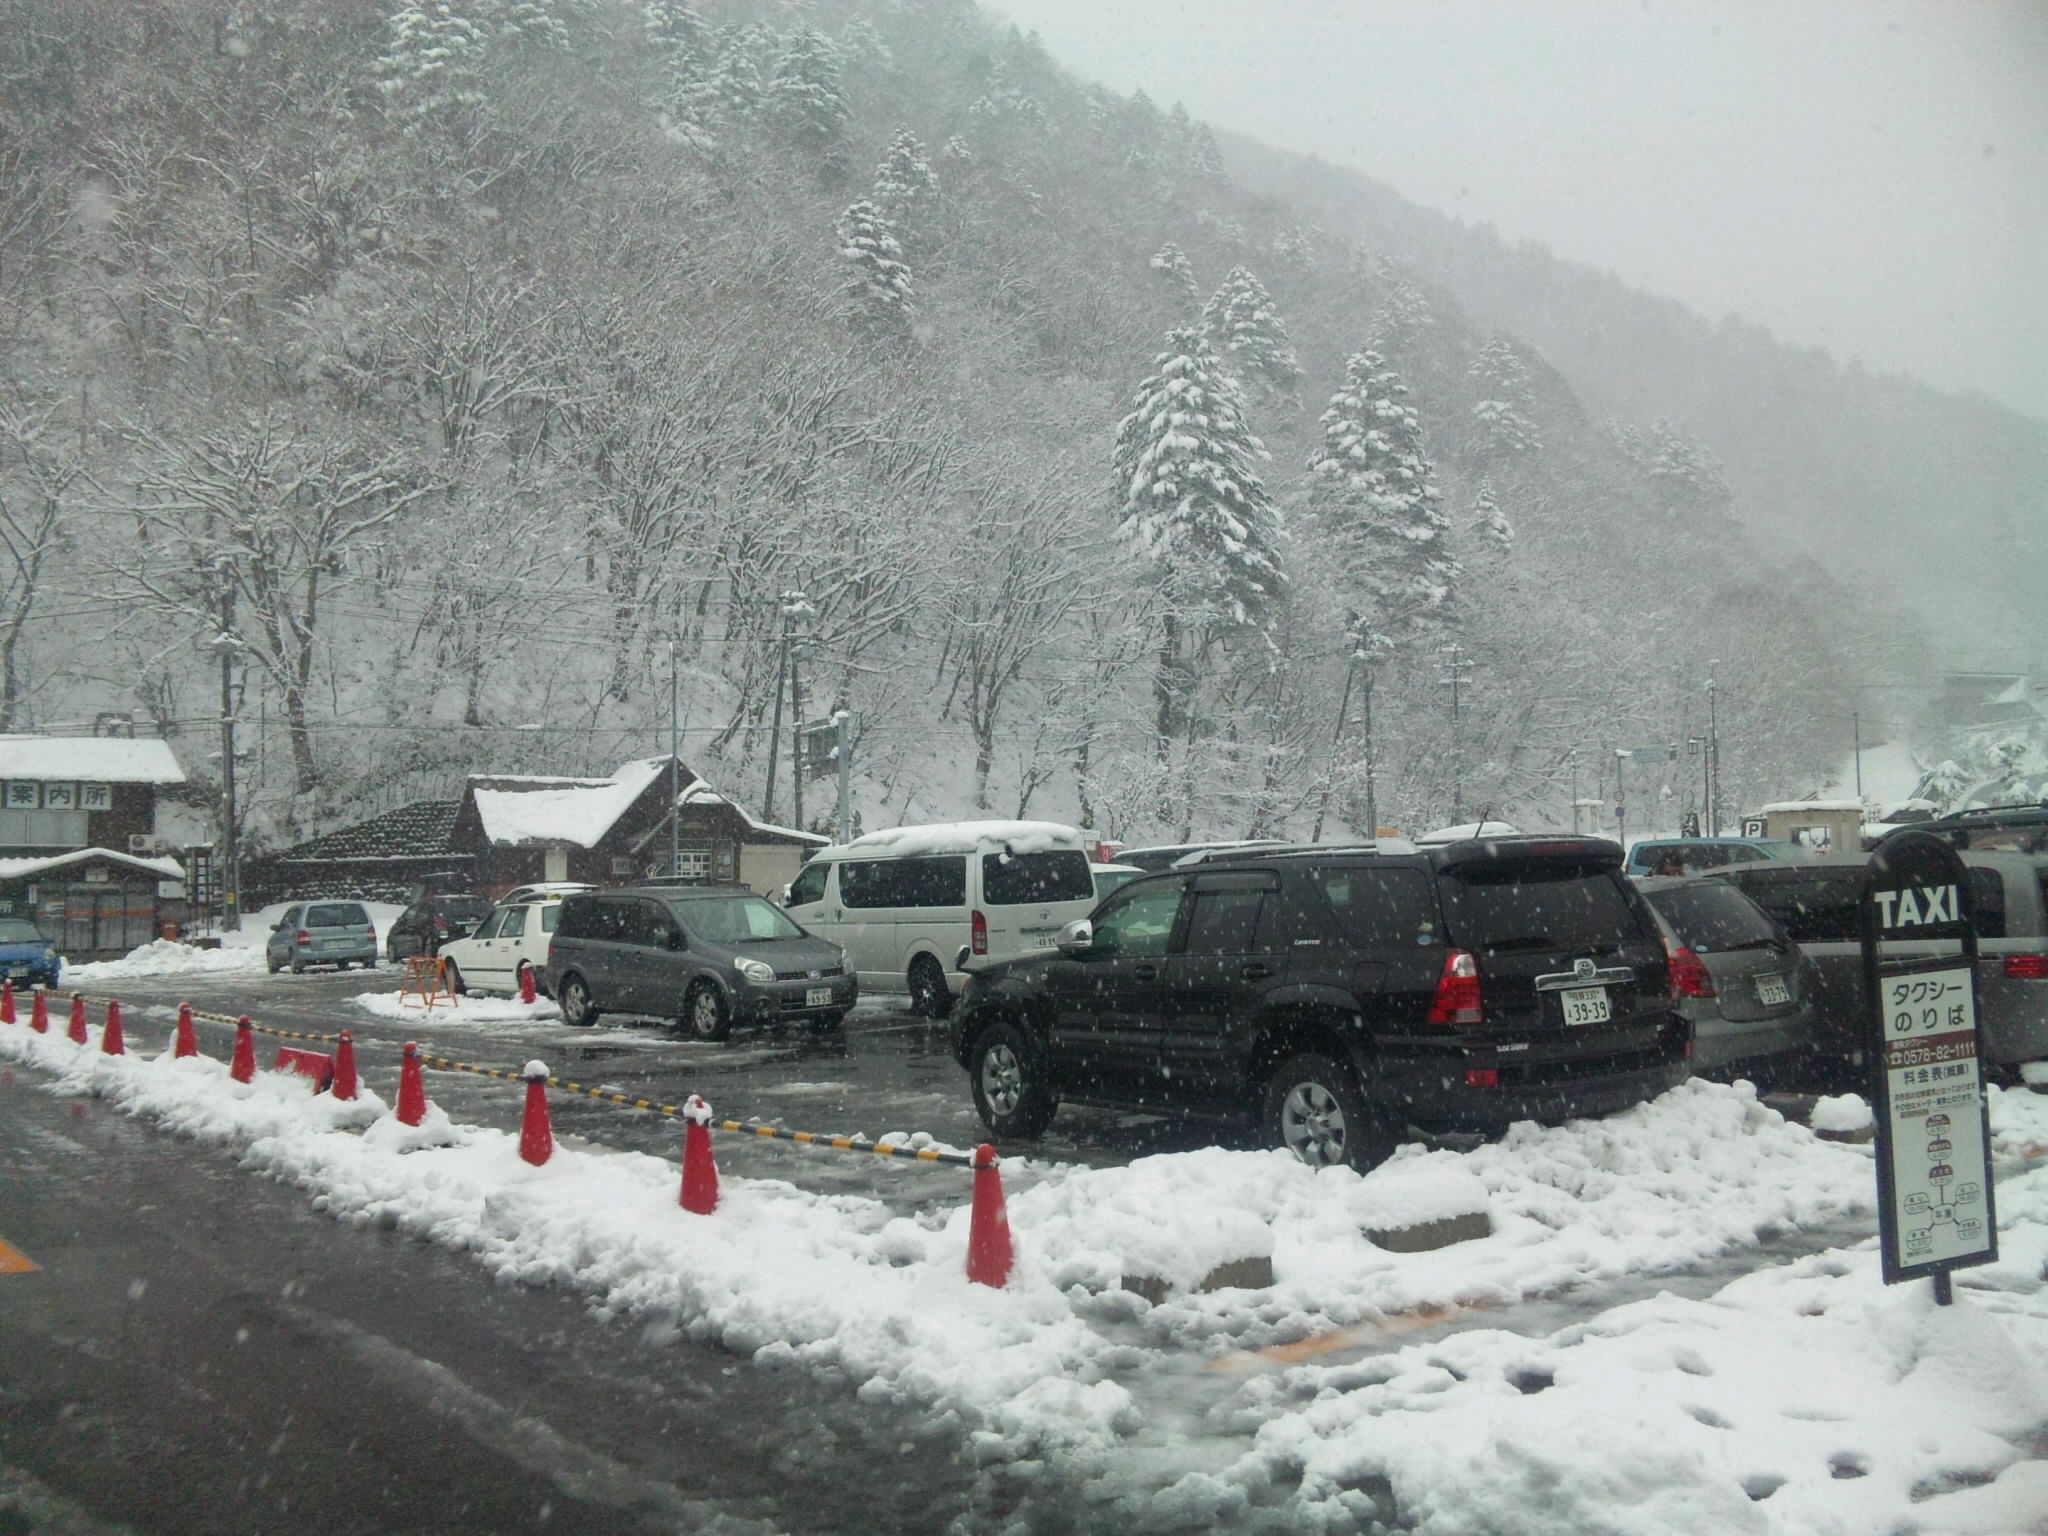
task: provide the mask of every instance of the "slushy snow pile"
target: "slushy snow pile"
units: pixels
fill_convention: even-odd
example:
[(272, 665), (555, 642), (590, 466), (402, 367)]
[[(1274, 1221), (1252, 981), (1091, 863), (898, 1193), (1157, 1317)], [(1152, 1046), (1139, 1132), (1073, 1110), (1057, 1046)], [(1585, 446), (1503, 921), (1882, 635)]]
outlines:
[[(405, 1230), (468, 1253), (494, 1277), (579, 1290), (602, 1317), (636, 1317), (854, 1385), (859, 1401), (954, 1414), (984, 1466), (1082, 1497), (1103, 1528), (1371, 1530), (1376, 1519), (1431, 1536), (1734, 1533), (2041, 1536), (2048, 1516), (2048, 1096), (1990, 1090), (2001, 1257), (1957, 1276), (1954, 1306), (1934, 1308), (1926, 1281), (1886, 1289), (1879, 1277), (1871, 1148), (1821, 1139), (1735, 1087), (1690, 1083), (1630, 1113), (1549, 1130), (1526, 1125), (1466, 1155), (1411, 1149), (1372, 1175), (1306, 1169), (1279, 1152), (1192, 1151), (1107, 1170), (1037, 1163), (1008, 1206), (1018, 1265), (1006, 1290), (967, 1283), (968, 1184), (954, 1209), (908, 1217), (867, 1198), (811, 1194), (790, 1181), (727, 1178), (714, 1216), (681, 1211), (677, 1164), (640, 1154), (562, 1146), (543, 1168), (521, 1162), (513, 1134), (453, 1124), (437, 1109), (420, 1128), (401, 1127), (374, 1093), (344, 1104), (284, 1075), (237, 1086), (219, 1060), (115, 1057), (19, 1026), (0, 1026), (0, 1056), (47, 1072), (57, 1094), (96, 1093), (296, 1186), (339, 1220)], [(1425, 1253), (1389, 1252), (1364, 1233), (1483, 1211), (1492, 1233)], [(1270, 1260), (1270, 1288), (1200, 1290), (1220, 1264)], [(1715, 1258), (1737, 1279), (1692, 1298), (1656, 1284)], [(1783, 1263), (1743, 1257), (1795, 1230), (1821, 1251)], [(1157, 1304), (1123, 1287), (1128, 1276), (1165, 1284)], [(790, 1148), (792, 1179), (821, 1153)], [(395, 1078), (394, 1063), (365, 1060), (368, 1078)]]

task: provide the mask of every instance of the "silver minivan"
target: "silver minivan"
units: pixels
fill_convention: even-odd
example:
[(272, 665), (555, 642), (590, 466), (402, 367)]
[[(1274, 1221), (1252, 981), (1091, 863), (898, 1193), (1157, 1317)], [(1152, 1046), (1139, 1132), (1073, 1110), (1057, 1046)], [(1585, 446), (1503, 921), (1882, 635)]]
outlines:
[(274, 974), (287, 967), (295, 974), (312, 965), (332, 965), (345, 970), (351, 963), (374, 969), (378, 955), (378, 937), (368, 912), (359, 901), (317, 901), (289, 906), (272, 927), (265, 944), (267, 970)]
[(1035, 950), (1053, 950), (1062, 925), (1092, 912), (1096, 898), (1088, 847), (1073, 827), (1046, 822), (988, 820), (902, 827), (867, 834), (848, 843), (820, 850), (789, 887), (784, 901), (791, 916), (805, 928), (842, 946), (864, 992), (907, 995), (915, 1012), (930, 1018), (946, 1017), (953, 997), (975, 967)]

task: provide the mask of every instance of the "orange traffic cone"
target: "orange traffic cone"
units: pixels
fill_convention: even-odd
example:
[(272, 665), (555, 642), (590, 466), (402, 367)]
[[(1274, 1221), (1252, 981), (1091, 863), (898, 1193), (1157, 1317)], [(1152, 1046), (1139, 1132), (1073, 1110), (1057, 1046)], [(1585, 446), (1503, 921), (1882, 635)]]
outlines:
[(198, 1055), (191, 1004), (181, 1004), (178, 1016), (173, 1051), (174, 1059)]
[(1013, 1263), (1013, 1249), (994, 1146), (985, 1144), (976, 1148), (971, 1216), (966, 1268), (969, 1281), (1001, 1289), (1006, 1285)]
[(535, 1060), (528, 1063), (522, 1075), (527, 1084), (527, 1094), (520, 1138), (519, 1153), (522, 1159), (536, 1166), (545, 1164), (552, 1155), (553, 1143), (546, 1091), (549, 1072), (544, 1063)]
[(48, 1027), (47, 999), (45, 989), (38, 987), (34, 990), (30, 1026), (35, 1032), (47, 1032)]
[(243, 1083), (253, 1082), (255, 1071), (252, 1025), (250, 1018), (245, 1015), (237, 1020), (237, 1037), (231, 1064), (231, 1079)]
[(109, 1055), (125, 1055), (125, 1038), (121, 1019), (120, 1006), (117, 1000), (109, 1000), (102, 1040), (102, 1053)]
[(409, 1126), (418, 1126), (424, 1118), (426, 1102), (418, 1044), (408, 1041), (404, 1047), (396, 1114), (400, 1122)]
[(82, 1045), (87, 1043), (89, 1039), (86, 1020), (84, 995), (73, 993), (67, 1036), (74, 1042)]
[(719, 1199), (718, 1178), (709, 1132), (709, 1123), (712, 1118), (711, 1108), (701, 1097), (693, 1094), (684, 1104), (686, 1127), (680, 1204), (682, 1208), (696, 1214), (709, 1215), (715, 1211)]
[(359, 1084), (351, 1033), (343, 1030), (339, 1036), (335, 1057), (331, 1091), (334, 1098), (341, 1100), (353, 1100), (358, 1097)]
[(522, 1003), (532, 1004), (538, 1000), (534, 973), (532, 965), (522, 965), (519, 970), (519, 997)]
[(11, 978), (0, 982), (0, 1023), (12, 1024), (17, 1022), (15, 998)]

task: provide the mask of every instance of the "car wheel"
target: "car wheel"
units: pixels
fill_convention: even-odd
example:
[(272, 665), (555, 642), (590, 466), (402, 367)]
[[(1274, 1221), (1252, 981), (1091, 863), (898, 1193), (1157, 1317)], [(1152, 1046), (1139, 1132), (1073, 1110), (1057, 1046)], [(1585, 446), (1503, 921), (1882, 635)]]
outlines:
[(560, 1006), (565, 1023), (575, 1027), (584, 1027), (594, 1024), (601, 1014), (594, 1005), (587, 983), (579, 974), (571, 973), (564, 977), (559, 989)]
[(374, 954), (367, 957), (362, 961), (362, 965), (365, 970), (377, 969), (379, 963), (377, 958)]
[(692, 984), (685, 998), (683, 1023), (688, 1032), (697, 1039), (709, 1041), (722, 1041), (729, 1037), (731, 1027), (728, 1006), (719, 988), (712, 982), (700, 980)]
[(456, 995), (466, 995), (467, 991), (466, 982), (457, 964), (453, 960), (446, 962), (447, 988), (450, 993)]
[(304, 974), (304, 961), (295, 954), (290, 962), (290, 969), (293, 975)]
[(282, 969), (283, 962), (274, 956), (266, 955), (266, 962), (268, 973), (275, 975)]
[(1057, 1101), (1050, 1090), (1048, 1075), (1039, 1052), (1016, 1024), (1005, 1021), (988, 1026), (976, 1037), (969, 1060), (971, 1089), (976, 1111), (995, 1139), (1034, 1139), (1041, 1135), (1057, 1110)]
[(1293, 1152), (1298, 1159), (1314, 1168), (1345, 1163), (1363, 1173), (1390, 1156), (1397, 1141), (1385, 1120), (1368, 1106), (1351, 1072), (1339, 1062), (1318, 1053), (1305, 1053), (1284, 1060), (1267, 1081), (1263, 1103), (1266, 1140)]
[(911, 1011), (920, 1016), (933, 1019), (943, 1019), (948, 1016), (951, 1000), (944, 974), (938, 962), (930, 955), (920, 955), (912, 961), (907, 974)]

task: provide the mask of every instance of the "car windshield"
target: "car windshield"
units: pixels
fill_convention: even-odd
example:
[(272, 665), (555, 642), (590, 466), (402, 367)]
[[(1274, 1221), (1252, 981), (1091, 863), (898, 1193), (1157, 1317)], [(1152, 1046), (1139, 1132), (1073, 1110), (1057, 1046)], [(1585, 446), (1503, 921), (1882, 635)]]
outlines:
[(30, 922), (17, 918), (0, 918), (0, 944), (46, 944), (48, 939)]
[(734, 944), (802, 937), (805, 931), (779, 908), (757, 895), (694, 899), (674, 905), (688, 933), (697, 940), (718, 944)]

